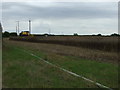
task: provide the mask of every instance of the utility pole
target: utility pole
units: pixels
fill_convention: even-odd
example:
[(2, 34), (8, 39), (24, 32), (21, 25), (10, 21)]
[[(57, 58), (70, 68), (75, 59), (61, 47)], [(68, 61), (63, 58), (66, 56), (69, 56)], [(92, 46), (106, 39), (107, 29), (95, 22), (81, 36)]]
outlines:
[(16, 34), (17, 32), (17, 25), (16, 27)]
[(29, 32), (31, 35), (31, 20), (29, 20)]
[(51, 33), (51, 29), (49, 27), (49, 36)]
[(48, 30), (49, 36), (51, 33), (51, 29), (49, 23), (48, 25)]
[[(2, 42), (3, 40), (2, 36), (3, 28), (1, 22), (0, 23), (0, 34), (1, 32), (0, 38), (0, 42)], [(1, 40), (2, 37), (2, 41)]]
[(19, 21), (17, 21), (17, 27), (16, 25), (18, 33), (19, 36)]
[(17, 20), (16, 23), (16, 27), (15, 25), (17, 35), (18, 35), (17, 24)]
[(2, 32), (3, 28), (2, 30), (2, 25), (0, 21), (0, 32)]

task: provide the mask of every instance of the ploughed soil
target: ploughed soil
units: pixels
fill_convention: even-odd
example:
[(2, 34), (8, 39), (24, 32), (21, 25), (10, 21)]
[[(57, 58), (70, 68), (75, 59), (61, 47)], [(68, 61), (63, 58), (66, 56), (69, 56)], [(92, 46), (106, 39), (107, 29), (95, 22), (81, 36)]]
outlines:
[(55, 53), (63, 55), (74, 56), (81, 58), (93, 60), (96, 60), (102, 62), (108, 62), (117, 64), (118, 62), (118, 53), (116, 52), (103, 51), (94, 49), (84, 48), (82, 47), (68, 46), (55, 44), (43, 43), (27, 42), (23, 41), (17, 41), (6, 39), (5, 38), (3, 42), (7, 44), (8, 43), (12, 45), (22, 46), (23, 47), (27, 47), (29, 49), (40, 50), (38, 51), (49, 53)]

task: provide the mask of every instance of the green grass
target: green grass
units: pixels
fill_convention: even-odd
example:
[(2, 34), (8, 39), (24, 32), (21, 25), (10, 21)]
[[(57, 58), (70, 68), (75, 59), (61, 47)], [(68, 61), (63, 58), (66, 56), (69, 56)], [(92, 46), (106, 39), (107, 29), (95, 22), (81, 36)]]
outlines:
[(5, 45), (4, 47), (3, 45), (3, 88), (67, 88), (71, 87), (72, 88), (95, 88), (96, 86), (80, 78), (75, 77), (54, 67), (51, 66), (40, 60), (39, 60), (36, 58), (15, 48), (14, 47), (14, 46)]
[[(49, 53), (38, 51), (34, 50), (36, 49), (24, 48), (24, 50), (26, 50), (35, 54), (36, 55), (42, 57), (40, 58), (44, 58), (44, 59), (49, 61), (50, 62), (51, 62), (56, 65), (64, 68), (71, 71), (84, 76), (91, 79), (91, 80), (96, 81), (102, 84), (112, 88), (117, 88), (118, 86), (118, 66), (119, 65), (105, 62), (99, 62), (94, 60), (90, 60), (82, 59), (77, 57), (71, 56), (67, 56), (59, 55), (51, 53)], [(21, 48), (22, 50), (23, 48), (23, 47)]]

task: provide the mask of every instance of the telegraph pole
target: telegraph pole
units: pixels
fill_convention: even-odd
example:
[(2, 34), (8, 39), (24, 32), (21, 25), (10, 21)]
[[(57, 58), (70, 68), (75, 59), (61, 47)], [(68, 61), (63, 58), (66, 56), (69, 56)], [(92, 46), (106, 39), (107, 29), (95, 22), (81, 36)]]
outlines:
[(16, 26), (15, 27), (17, 35), (18, 35), (17, 28), (17, 20), (16, 22)]
[(51, 33), (51, 29), (49, 27), (49, 36)]
[(49, 23), (48, 25), (48, 30), (49, 36), (51, 33), (51, 29)]
[(16, 34), (17, 32), (17, 25), (16, 27)]
[(17, 21), (17, 26), (16, 26), (18, 33), (19, 36), (19, 21)]
[[(2, 41), (1, 42), (3, 41), (2, 32), (3, 32), (3, 28), (1, 22), (0, 22), (0, 33), (1, 33), (0, 37), (1, 36), (0, 38), (2, 38)], [(1, 40), (1, 39), (0, 40)]]
[(0, 32), (4, 31), (3, 30), (1, 22), (0, 23)]
[(29, 32), (31, 35), (31, 20), (29, 20)]

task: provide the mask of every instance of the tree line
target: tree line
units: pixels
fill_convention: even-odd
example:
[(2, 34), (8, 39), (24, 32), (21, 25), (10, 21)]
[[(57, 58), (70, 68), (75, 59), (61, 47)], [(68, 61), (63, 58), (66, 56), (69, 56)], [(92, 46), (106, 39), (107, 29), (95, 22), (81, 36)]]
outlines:
[[(18, 36), (16, 32), (11, 32), (11, 33), (7, 31), (6, 31), (2, 33), (2, 37), (7, 37), (14, 36)], [(112, 34), (108, 36), (120, 36), (120, 34), (114, 33)], [(92, 36), (104, 36), (102, 34), (98, 34), (96, 35), (89, 35)], [(73, 36), (80, 36), (76, 33), (74, 33)], [(54, 36), (56, 36), (55, 34)], [(64, 36), (65, 36), (65, 35), (64, 34)]]
[(2, 33), (2, 37), (8, 37), (13, 36), (17, 36), (17, 33), (16, 32), (12, 32), (10, 33), (6, 31)]

